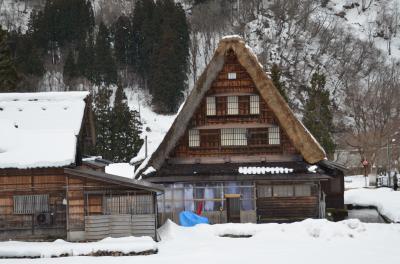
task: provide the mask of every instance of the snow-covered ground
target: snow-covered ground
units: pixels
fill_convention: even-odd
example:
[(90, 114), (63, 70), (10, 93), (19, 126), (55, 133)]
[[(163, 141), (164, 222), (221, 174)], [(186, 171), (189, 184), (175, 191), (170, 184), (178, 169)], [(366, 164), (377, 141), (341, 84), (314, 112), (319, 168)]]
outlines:
[(157, 245), (151, 237), (124, 237), (122, 238), (106, 238), (100, 241), (87, 243), (73, 243), (62, 240), (57, 240), (53, 242), (24, 242), (16, 241), (0, 242), (0, 258), (5, 257), (34, 257), (47, 258), (65, 256), (70, 256), (89, 255), (100, 251), (119, 252), (124, 254), (145, 252), (146, 251), (157, 251)]
[(346, 176), (344, 179), (345, 189), (363, 188), (364, 187), (369, 186), (369, 180), (367, 176), (367, 178), (362, 175), (354, 175), (352, 176)]
[[(94, 263), (101, 264), (133, 263), (166, 264), (188, 263), (192, 264), (217, 263), (241, 264), (246, 263), (322, 263), (326, 264), (335, 263), (353, 263), (374, 264), (378, 263), (393, 264), (398, 263), (400, 256), (398, 248), (400, 241), (400, 224), (364, 224), (357, 220), (348, 220), (336, 223), (325, 220), (308, 220), (291, 224), (233, 224), (211, 225), (198, 225), (190, 228), (178, 226), (171, 222), (167, 222), (159, 231), (162, 240), (158, 245), (158, 254), (146, 256), (112, 257), (76, 257), (33, 259), (0, 259), (0, 263), (14, 264), (33, 263), (81, 263), (90, 264)], [(219, 237), (226, 234), (243, 235), (253, 235), (249, 238), (239, 238)], [(28, 247), (20, 247), (22, 251)]]
[(345, 204), (350, 204), (360, 206), (372, 206), (376, 207), (380, 214), (386, 217), (392, 221), (400, 223), (400, 191), (394, 191), (388, 188), (366, 189), (361, 188), (359, 189), (346, 190), (344, 196)]

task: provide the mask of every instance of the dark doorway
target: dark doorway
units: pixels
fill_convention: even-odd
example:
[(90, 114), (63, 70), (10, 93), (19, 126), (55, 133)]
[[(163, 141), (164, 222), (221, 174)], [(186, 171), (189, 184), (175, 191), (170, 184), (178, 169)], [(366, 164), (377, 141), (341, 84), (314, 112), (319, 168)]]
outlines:
[(226, 200), (227, 216), (227, 222), (234, 223), (240, 223), (240, 194), (229, 194), (225, 195)]

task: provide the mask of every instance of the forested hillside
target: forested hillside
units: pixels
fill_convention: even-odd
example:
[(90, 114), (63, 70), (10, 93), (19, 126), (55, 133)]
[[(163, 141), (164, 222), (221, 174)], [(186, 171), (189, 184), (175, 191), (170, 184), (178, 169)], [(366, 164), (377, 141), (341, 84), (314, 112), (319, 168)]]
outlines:
[[(259, 60), (296, 113), (313, 133), (331, 156), (336, 147), (351, 147), (359, 150), (361, 155), (373, 161), (382, 144), (393, 132), (398, 123), (400, 114), (399, 90), (400, 76), (400, 3), (395, 0), (206, 0), (157, 1), (149, 0), (23, 0), (0, 0), (0, 22), (3, 26), (0, 68), (7, 64), (8, 71), (0, 71), (7, 83), (1, 84), (0, 89), (6, 91), (91, 90), (95, 97), (104, 89), (110, 108), (113, 108), (113, 95), (119, 86), (129, 95), (128, 99), (131, 110), (149, 107), (158, 114), (174, 114), (211, 57), (220, 38), (226, 35), (237, 34), (243, 37), (258, 55)], [(148, 120), (137, 118), (145, 124)]]

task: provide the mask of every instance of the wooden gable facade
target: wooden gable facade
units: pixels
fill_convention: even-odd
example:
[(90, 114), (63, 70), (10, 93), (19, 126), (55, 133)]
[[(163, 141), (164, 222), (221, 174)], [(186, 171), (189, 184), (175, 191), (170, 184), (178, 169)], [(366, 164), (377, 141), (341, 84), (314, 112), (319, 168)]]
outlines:
[[(343, 207), (343, 173), (337, 170), (324, 170), (326, 161), (325, 154), (319, 144), (295, 116), (259, 64), (255, 56), (240, 37), (231, 37), (221, 40), (212, 60), (190, 94), (177, 118), (160, 145), (150, 158), (147, 167), (151, 166), (157, 171), (148, 175), (139, 170), (143, 178), (152, 182), (164, 184), (166, 193), (158, 199), (160, 223), (170, 218), (177, 222), (181, 211), (197, 211), (208, 217), (211, 223), (232, 222), (287, 222), (309, 218), (324, 218), (327, 203), (339, 208)], [(327, 197), (334, 197), (335, 202), (329, 202)], [(335, 189), (331, 184), (336, 176)]]
[[(299, 160), (299, 155), (274, 114), (261, 96), (246, 69), (239, 63), (233, 50), (229, 50), (226, 56), (226, 60), (224, 65), (194, 113), (184, 134), (175, 148), (170, 155), (170, 159), (179, 160), (183, 163), (185, 159), (209, 160), (215, 162), (219, 159), (226, 162), (229, 158), (252, 161), (261, 161), (269, 157), (276, 160)], [(230, 74), (234, 74), (234, 79), (229, 79)]]

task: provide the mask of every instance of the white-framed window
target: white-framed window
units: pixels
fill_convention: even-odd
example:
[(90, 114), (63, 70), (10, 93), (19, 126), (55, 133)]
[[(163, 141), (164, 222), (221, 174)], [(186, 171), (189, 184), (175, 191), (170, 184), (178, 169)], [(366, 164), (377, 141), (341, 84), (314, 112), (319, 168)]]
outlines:
[(40, 194), (42, 195), (16, 195), (13, 197), (14, 205), (14, 214), (31, 214), (49, 212), (49, 195), (45, 194)]
[(268, 134), (269, 144), (272, 145), (279, 145), (280, 143), (280, 131), (279, 127), (275, 126), (277, 127), (269, 127), (268, 130)]
[(200, 134), (198, 129), (190, 129), (189, 132), (189, 147), (199, 147), (200, 145)]
[(245, 128), (223, 128), (225, 129), (221, 129), (221, 146), (246, 146), (247, 144), (247, 129)]
[(228, 96), (227, 99), (227, 114), (230, 115), (237, 115), (239, 113), (238, 96)]
[(258, 114), (260, 113), (260, 109), (259, 96), (257, 95), (251, 95), (250, 98), (250, 114)]
[(215, 115), (216, 115), (216, 98), (214, 97), (206, 97), (206, 115), (210, 116)]
[(231, 80), (235, 80), (237, 77), (236, 72), (229, 72), (228, 75), (228, 79)]

